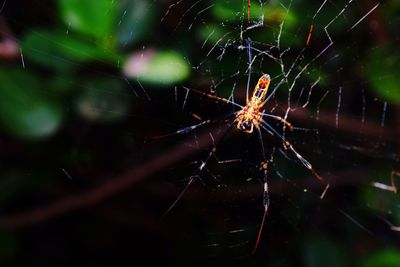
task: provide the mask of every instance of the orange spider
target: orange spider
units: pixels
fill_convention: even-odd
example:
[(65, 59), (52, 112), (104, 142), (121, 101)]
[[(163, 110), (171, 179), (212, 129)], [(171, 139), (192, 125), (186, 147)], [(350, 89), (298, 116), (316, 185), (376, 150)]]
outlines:
[[(247, 133), (253, 133), (254, 127), (258, 129), (261, 122), (263, 122), (263, 112), (259, 110), (263, 107), (263, 104), (267, 94), (270, 82), (270, 76), (267, 74), (263, 74), (259, 79), (251, 98), (241, 110), (237, 113), (235, 121), (237, 121), (237, 129), (241, 130)], [(282, 122), (288, 126), (292, 130), (293, 128), (291, 124), (282, 118), (278, 116), (274, 116), (274, 118)]]

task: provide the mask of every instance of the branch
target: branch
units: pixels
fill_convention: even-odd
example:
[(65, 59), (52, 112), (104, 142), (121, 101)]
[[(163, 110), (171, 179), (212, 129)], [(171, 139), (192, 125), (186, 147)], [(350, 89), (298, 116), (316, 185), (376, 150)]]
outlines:
[[(103, 184), (85, 192), (65, 197), (49, 205), (13, 215), (0, 217), (0, 228), (8, 228), (10, 229), (40, 223), (58, 216), (97, 204), (117, 194), (133, 185), (178, 162), (199, 151), (199, 148), (190, 147), (180, 144), (167, 151), (158, 153), (158, 157), (152, 159), (146, 162), (137, 165), (134, 169), (127, 172), (118, 177), (109, 180)], [(205, 130), (198, 137), (198, 143), (199, 147), (210, 147), (213, 143), (209, 135), (210, 130)], [(224, 131), (219, 131), (212, 136), (218, 140), (222, 135)]]

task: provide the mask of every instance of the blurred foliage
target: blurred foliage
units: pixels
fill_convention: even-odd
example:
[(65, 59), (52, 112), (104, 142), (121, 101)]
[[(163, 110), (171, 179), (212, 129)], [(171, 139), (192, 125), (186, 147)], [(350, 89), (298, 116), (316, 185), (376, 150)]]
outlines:
[(63, 114), (63, 110), (61, 105), (56, 99), (49, 97), (46, 93), (48, 87), (44, 81), (29, 73), (14, 69), (3, 69), (0, 73), (1, 86), (0, 89), (0, 117), (4, 126), (16, 136), (28, 138), (45, 137), (52, 135), (62, 122)]
[[(271, 43), (275, 41), (279, 31), (279, 25), (284, 22), (285, 28), (281, 35), (281, 43), (285, 46), (291, 44), (300, 45), (301, 41), (296, 38), (292, 31), (297, 26), (299, 21), (297, 13), (290, 11), (289, 12), (282, 6), (278, 2), (274, 2), (260, 6), (259, 1), (251, 1), (250, 14), (250, 19), (251, 23), (259, 23), (268, 27), (272, 30), (266, 34), (265, 32), (258, 34), (253, 38), (259, 41)], [(224, 27), (226, 23), (233, 26), (236, 26), (241, 23), (247, 24), (247, 5), (243, 5), (242, 1), (235, 1), (233, 2), (225, 0), (217, 0), (212, 8), (212, 12), (218, 22), (223, 22), (223, 24), (212, 24), (208, 23), (201, 28), (200, 29), (200, 35), (205, 39), (210, 38), (210, 41), (216, 42), (225, 35), (229, 33), (229, 28)], [(246, 17), (243, 17), (243, 13), (245, 13)]]
[[(384, 212), (383, 215), (387, 216), (391, 219), (393, 224), (400, 225), (400, 209), (399, 202), (400, 200), (399, 195), (393, 192), (389, 191), (382, 190), (377, 188), (371, 188), (371, 186), (363, 187), (363, 188), (360, 200), (360, 204), (365, 202), (369, 208), (373, 209), (376, 213)], [(369, 185), (373, 182), (378, 182), (386, 185), (391, 186), (391, 182), (390, 171), (388, 174), (387, 170), (377, 171), (370, 173)], [(398, 179), (395, 179), (396, 184), (398, 187)]]
[(378, 251), (367, 257), (366, 258), (363, 262), (362, 267), (395, 267), (400, 266), (400, 255), (399, 251), (394, 250), (390, 249), (383, 249), (379, 251)]
[(80, 39), (79, 36), (73, 37), (60, 32), (40, 31), (34, 31), (27, 34), (24, 38), (22, 44), (22, 48), (26, 57), (36, 63), (44, 66), (56, 71), (61, 72), (70, 71), (77, 68), (76, 64), (80, 64), (91, 61), (98, 61), (112, 64), (118, 61), (121, 56), (115, 53), (111, 53), (103, 48), (95, 45), (91, 42)]
[(101, 0), (97, 1), (87, 0), (60, 0), (60, 5), (61, 15), (65, 24), (71, 27), (71, 29), (86, 35), (95, 37), (97, 41), (108, 43), (107, 39), (111, 37), (114, 30), (116, 20), (119, 16), (117, 6), (112, 2), (108, 0)]
[(158, 10), (152, 7), (150, 2), (142, 0), (140, 1), (133, 1), (125, 0), (118, 2), (119, 6), (119, 10), (122, 12), (122, 16), (119, 18), (118, 27), (119, 27), (118, 40), (120, 46), (124, 46), (138, 42), (150, 34), (155, 24), (158, 13)]
[(127, 61), (124, 67), (124, 73), (129, 77), (133, 77), (142, 82), (160, 86), (160, 85), (169, 86), (172, 84), (183, 81), (188, 76), (190, 71), (188, 65), (181, 55), (173, 51), (155, 51), (150, 50), (144, 51), (132, 55)]
[(338, 266), (345, 267), (350, 265), (346, 259), (347, 258), (345, 254), (340, 245), (329, 240), (324, 239), (321, 235), (313, 237), (309, 237), (306, 241), (303, 250), (303, 254), (305, 266), (312, 267), (320, 267), (318, 266), (333, 267)]
[(18, 249), (18, 241), (15, 235), (8, 231), (0, 231), (0, 248), (1, 246), (0, 255), (0, 262), (5, 263), (7, 263), (11, 261), (12, 257), (15, 257), (17, 253)]
[(119, 120), (123, 118), (123, 115), (128, 114), (132, 99), (128, 93), (124, 89), (124, 83), (119, 80), (99, 79), (91, 78), (90, 80), (83, 82), (84, 86), (83, 92), (80, 95), (76, 100), (76, 108), (80, 115), (90, 121), (101, 122), (107, 122)]
[(373, 89), (376, 95), (380, 97), (386, 101), (396, 104), (400, 104), (400, 89), (399, 91), (400, 76), (396, 73), (392, 72), (400, 65), (400, 54), (397, 50), (390, 47), (383, 46), (373, 50), (370, 54), (368, 58), (367, 67), (367, 76), (368, 80), (371, 84), (371, 89)]
[[(50, 136), (61, 126), (63, 114), (61, 106), (63, 99), (45, 98), (34, 92), (44, 88), (48, 91), (46, 95), (51, 95), (55, 92), (66, 99), (72, 97), (67, 93), (71, 91), (75, 94), (78, 110), (83, 118), (96, 121), (109, 121), (118, 120), (127, 113), (131, 104), (126, 98), (121, 98), (112, 94), (128, 94), (129, 84), (124, 85), (119, 82), (115, 82), (115, 77), (104, 78), (102, 84), (98, 83), (100, 87), (94, 90), (81, 83), (81, 73), (93, 62), (103, 65), (108, 65), (117, 71), (120, 65), (124, 65), (125, 59), (129, 58), (129, 54), (122, 51), (122, 47), (134, 45), (147, 35), (154, 24), (154, 13), (146, 0), (113, 2), (108, 0), (96, 1), (89, 0), (79, 1), (59, 0), (60, 15), (65, 25), (48, 29), (36, 29), (28, 31), (22, 39), (21, 44), (21, 50), (27, 61), (43, 67), (53, 74), (48, 78), (53, 81), (49, 83), (41, 79), (36, 79), (34, 74), (29, 73), (33, 66), (27, 70), (15, 68), (11, 76), (4, 72), (3, 77), (1, 115), (5, 128), (17, 136), (28, 138), (42, 138)], [(140, 69), (140, 75), (131, 77), (145, 83), (150, 83), (156, 85), (171, 85), (183, 80), (189, 75), (188, 65), (177, 51), (159, 51), (155, 49), (155, 56), (134, 66)], [(116, 108), (117, 112), (102, 112), (96, 115), (93, 107), (94, 103), (101, 104), (101, 108)], [(105, 94), (102, 88), (107, 88), (111, 98)], [(30, 104), (22, 106), (22, 102), (27, 102), (30, 97)], [(13, 84), (14, 79), (23, 84)], [(77, 85), (85, 90), (78, 90)], [(98, 108), (97, 113), (102, 109)], [(96, 91), (101, 93), (92, 93)]]

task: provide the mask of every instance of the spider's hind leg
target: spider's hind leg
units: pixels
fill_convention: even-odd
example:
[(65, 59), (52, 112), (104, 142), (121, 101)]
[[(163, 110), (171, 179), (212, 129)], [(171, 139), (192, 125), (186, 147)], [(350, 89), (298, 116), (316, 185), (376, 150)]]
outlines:
[(269, 194), (268, 177), (268, 168), (269, 164), (272, 160), (273, 151), (271, 154), (271, 158), (267, 160), (262, 136), (262, 132), (258, 126), (257, 128), (259, 135), (263, 160), (263, 161), (260, 166), (260, 169), (263, 173), (263, 203), (264, 211), (262, 219), (258, 233), (256, 242), (253, 249), (253, 253), (255, 253), (259, 245), (261, 239), (263, 227), (264, 228), (266, 217), (268, 213), (270, 202)]
[(268, 124), (265, 122), (261, 122), (261, 127), (267, 131), (278, 137), (283, 143), (284, 148), (293, 152), (294, 154), (302, 164), (305, 168), (306, 168), (320, 181), (324, 180), (323, 179), (314, 169), (310, 162), (309, 162), (299, 153), (295, 150), (292, 144), (288, 141), (272, 127)]
[(164, 216), (168, 214), (176, 205), (183, 196), (194, 182), (199, 179), (203, 170), (209, 171), (207, 170), (206, 166), (211, 157), (217, 158), (215, 154), (217, 150), (216, 146), (216, 142), (222, 140), (226, 135), (232, 127), (233, 123), (231, 121), (228, 126), (224, 130), (216, 141), (214, 137), (210, 132), (210, 137), (212, 141), (212, 146), (205, 160), (200, 161), (201, 163), (199, 166), (192, 174), (189, 178), (188, 181), (185, 186), (181, 192), (175, 200), (169, 207), (164, 214)]

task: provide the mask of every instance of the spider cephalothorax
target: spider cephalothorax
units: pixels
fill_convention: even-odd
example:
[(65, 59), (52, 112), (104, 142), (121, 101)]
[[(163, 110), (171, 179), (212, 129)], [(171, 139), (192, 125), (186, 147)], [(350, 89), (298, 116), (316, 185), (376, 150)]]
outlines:
[(251, 99), (247, 102), (245, 107), (237, 113), (236, 117), (237, 125), (237, 129), (238, 129), (247, 133), (253, 133), (254, 127), (258, 129), (259, 125), (262, 120), (262, 112), (259, 110), (262, 108), (270, 82), (270, 76), (267, 74), (265, 74), (260, 77), (252, 95)]
[(259, 110), (260, 107), (256, 107), (251, 105), (247, 105), (240, 111), (238, 113), (236, 117), (237, 125), (237, 129), (238, 129), (247, 133), (252, 133), (255, 126), (258, 130), (260, 121), (262, 121), (262, 115), (260, 111)]

